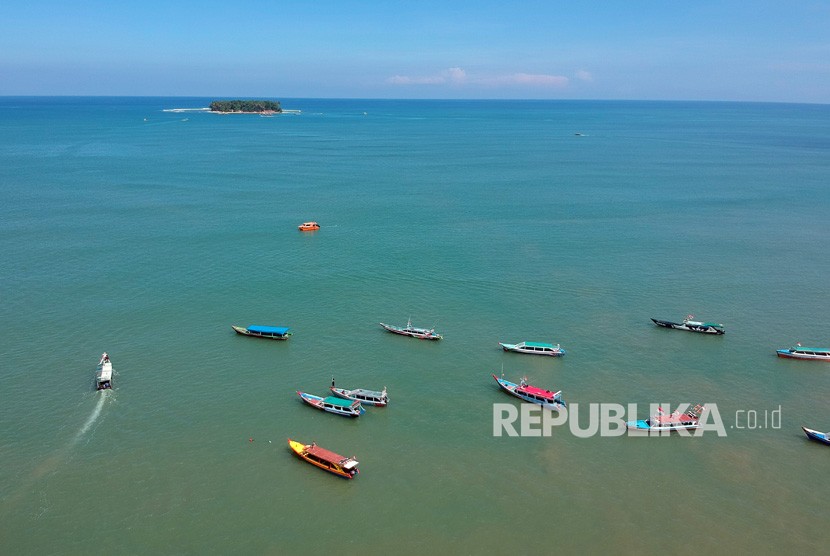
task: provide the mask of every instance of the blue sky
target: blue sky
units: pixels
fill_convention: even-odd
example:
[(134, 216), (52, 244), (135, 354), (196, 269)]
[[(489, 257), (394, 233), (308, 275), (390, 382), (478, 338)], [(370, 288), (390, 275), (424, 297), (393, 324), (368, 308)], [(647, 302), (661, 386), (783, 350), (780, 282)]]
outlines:
[(26, 2), (4, 2), (0, 9), (0, 95), (161, 95), (225, 97), (455, 98), (727, 100), (830, 103), (830, 1), (638, 0), (596, 2), (564, 1), (402, 1), (394, 0), (281, 2), (215, 1), (74, 2), (33, 0)]

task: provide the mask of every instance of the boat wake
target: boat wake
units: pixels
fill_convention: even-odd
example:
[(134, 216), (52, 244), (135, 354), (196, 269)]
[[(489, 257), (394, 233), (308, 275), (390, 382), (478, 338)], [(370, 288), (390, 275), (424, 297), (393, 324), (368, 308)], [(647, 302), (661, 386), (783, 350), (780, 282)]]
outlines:
[[(36, 484), (44, 478), (56, 472), (64, 462), (71, 458), (71, 449), (85, 437), (100, 416), (104, 405), (110, 396), (111, 390), (104, 390), (99, 393), (99, 399), (88, 418), (70, 442), (52, 454), (41, 459), (37, 466), (33, 468), (28, 476), (18, 482), (16, 490), (8, 495), (4, 500), (6, 508), (0, 507), (0, 521), (4, 518), (5, 509), (11, 511), (32, 492)], [(37, 520), (49, 510), (48, 501), (42, 501), (40, 510), (36, 517)]]
[(104, 404), (108, 396), (109, 390), (101, 390), (98, 402), (87, 420), (78, 432), (73, 440), (72, 445), (77, 444), (86, 434), (97, 420), (101, 413)]

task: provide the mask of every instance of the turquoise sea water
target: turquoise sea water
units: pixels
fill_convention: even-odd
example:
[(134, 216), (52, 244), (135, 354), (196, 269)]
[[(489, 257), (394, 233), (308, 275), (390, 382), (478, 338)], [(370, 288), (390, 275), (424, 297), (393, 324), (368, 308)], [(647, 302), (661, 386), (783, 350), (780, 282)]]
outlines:
[[(773, 350), (795, 344), (830, 346), (827, 243), (830, 230), (830, 106), (720, 103), (315, 100), (281, 99), (283, 107), (303, 111), (271, 118), (162, 110), (205, 107), (212, 98), (10, 98), (0, 100), (0, 554), (280, 554), (304, 551), (420, 554), (593, 553), (816, 553), (825, 552), (830, 449), (806, 440), (799, 425), (830, 431), (830, 364), (778, 360)], [(716, 404), (728, 436), (707, 432), (700, 438), (576, 437), (565, 425), (546, 438), (493, 437), (493, 403), (520, 404), (499, 391), (490, 373), (562, 390), (569, 404), (637, 403), (644, 419), (650, 404)], [(341, 387), (388, 388), (391, 404), (352, 421), (303, 406), (294, 391), (324, 394), (333, 375)], [(361, 460), (359, 478), (348, 482), (304, 464), (288, 452), (286, 437), (317, 444)], [(726, 325), (723, 338), (659, 329), (648, 318), (682, 319), (688, 313)], [(497, 341), (560, 342), (568, 355), (555, 359), (503, 353)], [(262, 341), (234, 335), (230, 324), (290, 325), (295, 335), (287, 342)], [(404, 324), (407, 319), (445, 334), (442, 342), (425, 342), (387, 334), (376, 323)], [(93, 392), (93, 371), (102, 351), (109, 351), (116, 373), (113, 392)], [(781, 407), (781, 428), (763, 427), (764, 416)], [(321, 222), (320, 232), (300, 234), (295, 227), (307, 219)], [(747, 410), (758, 416), (755, 429), (747, 428)]]

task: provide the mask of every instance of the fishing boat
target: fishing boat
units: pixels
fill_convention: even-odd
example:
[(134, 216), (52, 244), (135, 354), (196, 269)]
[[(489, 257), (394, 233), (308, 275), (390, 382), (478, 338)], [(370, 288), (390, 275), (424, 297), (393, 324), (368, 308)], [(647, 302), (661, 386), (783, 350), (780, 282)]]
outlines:
[(565, 350), (561, 348), (559, 344), (554, 345), (549, 343), (523, 341), (516, 344), (503, 343), (499, 342), (504, 351), (508, 351), (529, 354), (552, 356), (562, 356), (565, 354)]
[(629, 430), (629, 434), (636, 433), (652, 434), (667, 433), (682, 430), (693, 430), (700, 427), (699, 421), (701, 415), (705, 408), (699, 404), (682, 414), (678, 409), (670, 414), (666, 414), (659, 406), (657, 413), (648, 419), (643, 420), (627, 421), (626, 426)]
[(388, 331), (396, 334), (408, 336), (421, 339), (434, 340), (438, 340), (442, 339), (442, 335), (435, 332), (434, 328), (430, 329), (420, 328), (412, 326), (411, 320), (408, 320), (406, 326), (402, 327), (381, 323), (378, 324)]
[(312, 222), (305, 222), (298, 226), (298, 231), (315, 231), (320, 229), (319, 223), (311, 221)]
[(797, 359), (821, 361), (830, 361), (830, 348), (818, 348), (802, 347), (799, 342), (796, 347), (785, 349), (776, 350), (777, 357)]
[(657, 326), (674, 329), (703, 333), (719, 335), (723, 335), (725, 332), (723, 325), (719, 323), (695, 321), (693, 315), (688, 315), (681, 323), (651, 318), (651, 319)]
[(527, 384), (526, 380), (522, 378), (519, 384), (498, 377), (492, 373), (493, 378), (504, 391), (525, 401), (540, 405), (545, 408), (554, 411), (558, 411), (567, 406), (566, 402), (561, 398), (561, 391), (554, 391), (541, 388)]
[(246, 327), (242, 327), (234, 325), (231, 325), (233, 330), (239, 334), (249, 336), (277, 340), (287, 340), (292, 334), (289, 327), (284, 327), (253, 325)]
[(318, 409), (339, 415), (349, 417), (358, 417), (363, 414), (365, 410), (359, 401), (344, 399), (333, 396), (322, 397), (299, 391), (297, 391), (297, 395), (306, 403)]
[(346, 389), (336, 387), (333, 377), (330, 390), (336, 397), (348, 400), (357, 401), (362, 404), (374, 406), (383, 407), (387, 405), (389, 400), (385, 386), (382, 391), (374, 391), (363, 389)]
[(307, 445), (288, 438), (288, 444), (291, 450), (300, 458), (322, 469), (339, 476), (347, 479), (351, 479), (360, 472), (357, 467), (359, 463), (354, 457), (345, 457), (320, 447), (313, 442)]
[(818, 431), (802, 426), (802, 430), (803, 430), (809, 439), (817, 441), (826, 445), (830, 445), (830, 434)]
[(112, 363), (107, 353), (105, 351), (101, 357), (96, 369), (96, 373), (95, 377), (96, 381), (96, 390), (112, 389), (112, 378), (113, 370)]

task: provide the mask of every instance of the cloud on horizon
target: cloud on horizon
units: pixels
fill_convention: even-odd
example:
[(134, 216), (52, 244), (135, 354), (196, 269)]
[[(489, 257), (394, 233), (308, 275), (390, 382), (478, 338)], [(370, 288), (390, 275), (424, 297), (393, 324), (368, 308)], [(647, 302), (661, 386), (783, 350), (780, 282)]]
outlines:
[(434, 75), (428, 76), (413, 77), (400, 75), (396, 75), (387, 79), (387, 82), (394, 85), (418, 85), (451, 84), (460, 84), (467, 81), (466, 71), (458, 67), (452, 67)]
[[(396, 75), (385, 80), (390, 84), (403, 86), (410, 85), (441, 85), (446, 84), (458, 86), (469, 84), (495, 87), (508, 86), (521, 86), (544, 87), (561, 89), (567, 87), (570, 83), (570, 79), (566, 76), (545, 74), (516, 73), (492, 77), (483, 77), (469, 76), (465, 70), (459, 67), (452, 67), (432, 75), (422, 76), (416, 76)], [(584, 80), (591, 80), (590, 73), (581, 69), (577, 74), (577, 78)]]

